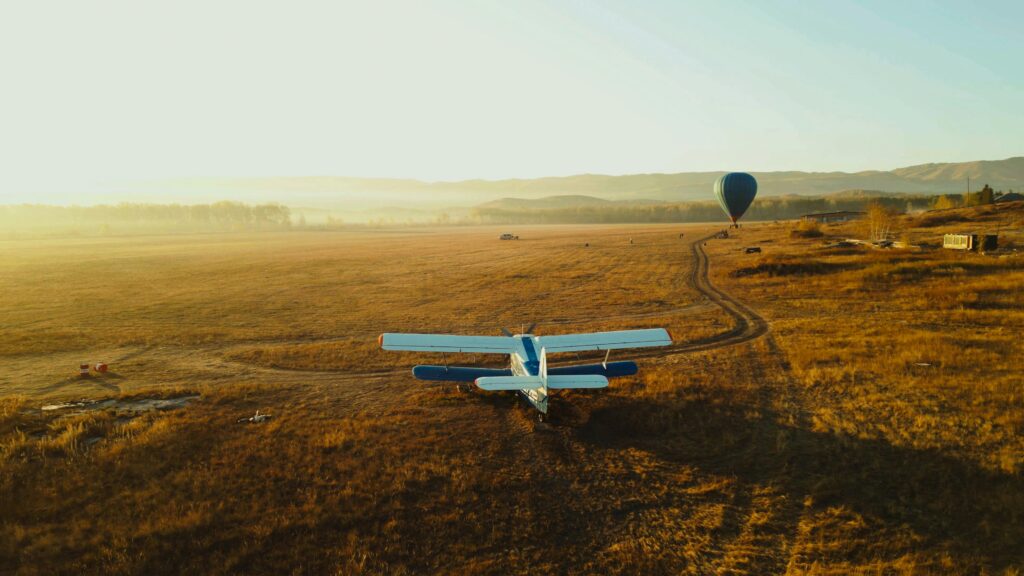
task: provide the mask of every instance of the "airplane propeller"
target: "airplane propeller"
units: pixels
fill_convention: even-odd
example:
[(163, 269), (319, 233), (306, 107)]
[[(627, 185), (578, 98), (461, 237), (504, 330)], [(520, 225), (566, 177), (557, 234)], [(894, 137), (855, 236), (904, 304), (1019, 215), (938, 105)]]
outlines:
[[(538, 323), (534, 322), (527, 327), (523, 326), (521, 334), (532, 334)], [(500, 327), (500, 330), (503, 335), (510, 337), (514, 337), (514, 334), (504, 327)]]

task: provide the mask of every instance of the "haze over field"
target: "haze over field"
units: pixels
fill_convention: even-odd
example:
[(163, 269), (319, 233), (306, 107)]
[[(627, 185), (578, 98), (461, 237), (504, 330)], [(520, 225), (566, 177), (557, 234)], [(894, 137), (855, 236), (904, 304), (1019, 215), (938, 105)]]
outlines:
[[(604, 198), (683, 201), (705, 196), (718, 170), (754, 171), (765, 194), (818, 194), (853, 188), (915, 192), (960, 192), (966, 175), (1009, 189), (1020, 181), (1022, 158), (985, 163), (1022, 154), (1024, 79), (1017, 73), (1024, 42), (1016, 24), (1024, 19), (1021, 3), (956, 3), (833, 2), (813, 8), (787, 2), (564, 2), (468, 3), (455, 1), (307, 2), (299, 10), (289, 3), (183, 1), (156, 6), (116, 0), (92, 2), (9, 3), (0, 9), (0, 63), (6, 74), (0, 115), (0, 203), (94, 204), (125, 201), (203, 203), (224, 199), (305, 206), (470, 206), (500, 198), (582, 194)], [(580, 174), (634, 174), (626, 177), (570, 176)]]

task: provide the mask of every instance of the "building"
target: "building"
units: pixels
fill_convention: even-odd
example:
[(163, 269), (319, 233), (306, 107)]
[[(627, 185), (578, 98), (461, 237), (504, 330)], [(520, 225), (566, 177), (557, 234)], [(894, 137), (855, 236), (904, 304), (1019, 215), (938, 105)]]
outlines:
[(813, 221), (825, 224), (846, 222), (863, 218), (866, 212), (850, 211), (839, 211), (837, 212), (820, 213), (803, 215), (801, 219), (805, 221)]
[(971, 251), (980, 251), (984, 252), (989, 251), (996, 250), (998, 246), (998, 237), (994, 234), (985, 234), (960, 233), (956, 234), (945, 234), (943, 238), (943, 248), (949, 249)]

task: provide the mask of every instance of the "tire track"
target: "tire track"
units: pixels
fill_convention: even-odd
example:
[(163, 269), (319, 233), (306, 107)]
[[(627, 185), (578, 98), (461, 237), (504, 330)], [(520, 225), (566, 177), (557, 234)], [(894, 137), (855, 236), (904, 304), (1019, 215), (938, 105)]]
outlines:
[(686, 351), (694, 351), (712, 349), (744, 343), (764, 336), (769, 330), (768, 322), (751, 308), (715, 286), (711, 281), (709, 273), (710, 263), (709, 258), (704, 249), (704, 243), (716, 235), (712, 235), (691, 243), (692, 252), (696, 263), (691, 278), (691, 286), (727, 313), (734, 321), (733, 329), (718, 335), (700, 340), (692, 341), (684, 345)]
[(721, 309), (732, 318), (734, 324), (732, 328), (724, 332), (708, 337), (689, 341), (664, 348), (633, 352), (631, 356), (635, 358), (655, 358), (695, 352), (712, 350), (742, 344), (760, 338), (768, 333), (769, 327), (768, 321), (751, 308), (715, 286), (710, 279), (710, 260), (704, 248), (705, 242), (715, 237), (717, 233), (697, 240), (691, 243), (691, 251), (695, 262), (688, 284), (710, 302)]

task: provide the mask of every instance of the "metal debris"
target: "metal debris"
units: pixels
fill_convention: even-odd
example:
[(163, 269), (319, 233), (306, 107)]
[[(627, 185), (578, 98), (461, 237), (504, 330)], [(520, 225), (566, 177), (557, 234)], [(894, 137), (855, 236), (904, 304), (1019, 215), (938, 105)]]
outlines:
[(257, 410), (254, 416), (246, 418), (244, 417), (237, 420), (237, 423), (261, 423), (268, 420), (272, 418), (272, 415), (266, 414), (261, 414), (260, 410)]

